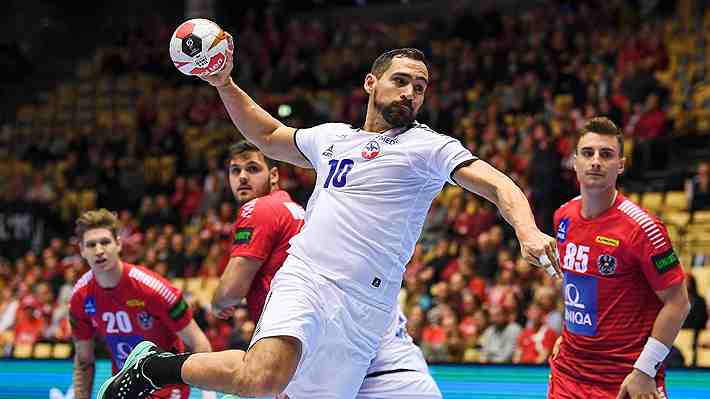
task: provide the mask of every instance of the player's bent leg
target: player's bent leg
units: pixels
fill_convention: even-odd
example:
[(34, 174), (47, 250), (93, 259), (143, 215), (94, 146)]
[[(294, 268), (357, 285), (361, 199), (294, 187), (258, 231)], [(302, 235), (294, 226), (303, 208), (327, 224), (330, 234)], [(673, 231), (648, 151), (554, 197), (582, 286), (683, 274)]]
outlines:
[(408, 370), (402, 370), (389, 373), (379, 373), (366, 376), (355, 399), (386, 399), (390, 398), (427, 399), (441, 399), (442, 395), (432, 376), (428, 373), (420, 371)]
[(427, 364), (421, 351), (413, 342), (406, 331), (406, 318), (399, 308), (397, 307), (375, 358), (370, 365), (366, 376), (357, 395), (357, 399), (397, 398), (440, 399), (442, 395), (436, 383), (430, 374)]
[(297, 265), (290, 267), (291, 263), (300, 260), (288, 260), (275, 276), (265, 307), (252, 339), (252, 348), (268, 337), (287, 335), (298, 338), (302, 345), (301, 355), (294, 375), (284, 392), (291, 398), (348, 399), (355, 398), (391, 318), (391, 311), (374, 307), (346, 294), (332, 282), (312, 273), (305, 272)]
[(188, 384), (204, 389), (237, 394), (241, 396), (255, 397), (260, 396), (275, 396), (284, 390), (295, 373), (301, 354), (301, 343), (297, 338), (286, 336), (275, 336), (259, 340), (248, 352), (233, 350), (220, 352), (192, 354), (185, 362), (182, 369), (182, 378)]

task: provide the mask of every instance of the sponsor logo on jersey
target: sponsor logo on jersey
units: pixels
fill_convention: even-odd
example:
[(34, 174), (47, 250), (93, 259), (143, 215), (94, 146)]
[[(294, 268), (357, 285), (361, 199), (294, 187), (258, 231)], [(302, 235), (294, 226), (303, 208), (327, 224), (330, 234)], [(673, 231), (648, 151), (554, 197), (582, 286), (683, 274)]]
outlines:
[(139, 308), (143, 308), (145, 306), (145, 302), (143, 300), (139, 299), (130, 299), (126, 301), (126, 306), (131, 307)]
[(179, 300), (169, 311), (169, 315), (171, 319), (175, 320), (179, 320), (187, 311), (189, 307), (185, 300), (184, 300), (181, 296)]
[(600, 236), (596, 236), (595, 241), (595, 242), (600, 244), (614, 247), (618, 247), (620, 242), (616, 239), (614, 239), (599, 235)]
[(567, 329), (574, 334), (588, 336), (595, 336), (597, 324), (597, 283), (596, 278), (590, 276), (580, 275), (572, 273), (565, 273), (563, 286), (564, 290), (565, 305), (564, 316)]
[(657, 271), (662, 274), (670, 270), (679, 264), (679, 260), (672, 248), (662, 253), (651, 257), (651, 259)]
[(380, 154), (380, 147), (379, 145), (375, 140), (368, 142), (363, 149), (361, 154), (364, 159), (369, 160), (370, 160), (376, 157)]
[(377, 277), (375, 277), (372, 282), (371, 285), (376, 288), (379, 288), (381, 284), (381, 279)]
[(376, 137), (376, 139), (383, 142), (384, 143), (389, 145), (393, 145), (398, 143), (398, 137), (391, 137), (383, 135), (381, 135)]
[(599, 256), (597, 260), (599, 273), (602, 275), (606, 276), (614, 274), (617, 266), (617, 261), (615, 257), (608, 254), (603, 254)]
[(329, 158), (333, 156), (334, 147), (335, 146), (331, 144), (322, 154), (325, 157)]
[(106, 335), (105, 340), (113, 356), (113, 358), (118, 368), (122, 368), (126, 360), (130, 353), (136, 345), (145, 339), (141, 336), (127, 335)]
[(250, 242), (252, 237), (253, 232), (253, 228), (250, 227), (246, 228), (238, 228), (235, 232), (234, 237), (233, 244), (237, 245), (240, 244), (246, 244)]
[(137, 318), (142, 329), (147, 330), (151, 329), (153, 325), (153, 318), (150, 314), (145, 311), (142, 311), (137, 314)]
[(565, 241), (567, 237), (567, 233), (570, 223), (570, 222), (569, 218), (562, 218), (560, 221), (557, 231), (556, 237), (559, 242), (563, 242)]
[(85, 300), (84, 305), (84, 311), (88, 316), (92, 316), (96, 315), (96, 304), (95, 297), (91, 296), (87, 296)]

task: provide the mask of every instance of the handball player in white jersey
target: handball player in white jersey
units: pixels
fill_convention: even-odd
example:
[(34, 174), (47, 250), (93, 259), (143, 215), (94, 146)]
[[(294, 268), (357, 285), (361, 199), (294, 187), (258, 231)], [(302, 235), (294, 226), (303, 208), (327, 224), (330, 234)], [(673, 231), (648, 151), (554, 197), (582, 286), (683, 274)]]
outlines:
[(286, 126), (265, 111), (231, 80), (233, 66), (230, 36), (230, 52), (224, 68), (219, 74), (202, 77), (217, 89), (226, 109), (239, 131), (268, 157), (317, 171), (316, 187), (308, 203), (304, 228), (290, 242), (289, 255), (272, 282), (271, 289), (248, 351), (232, 350), (212, 353), (174, 354), (160, 351), (149, 341), (137, 345), (120, 373), (106, 381), (99, 392), (98, 399), (144, 397), (162, 385), (179, 383), (244, 396), (266, 396), (284, 393), (291, 398), (355, 398), (386, 333), (396, 314), (396, 304), (405, 265), (411, 256), (432, 200), (448, 181), (493, 201), (507, 221), (514, 227), (524, 258), (556, 275), (560, 273), (555, 240), (539, 231), (525, 195), (508, 177), (465, 149), (459, 141), (415, 121), (430, 80), (426, 59), (418, 49), (400, 49), (386, 52), (375, 60), (362, 85), (369, 96), (365, 123), (360, 129), (343, 123), (329, 123), (302, 130)]

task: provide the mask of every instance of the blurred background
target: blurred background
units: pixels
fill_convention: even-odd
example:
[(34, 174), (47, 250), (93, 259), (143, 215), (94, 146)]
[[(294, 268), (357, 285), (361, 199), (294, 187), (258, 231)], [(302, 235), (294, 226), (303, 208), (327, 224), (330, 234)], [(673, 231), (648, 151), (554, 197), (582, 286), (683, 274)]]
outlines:
[[(120, 213), (124, 261), (143, 264), (170, 279), (187, 294), (214, 349), (245, 348), (255, 327), (243, 308), (227, 323), (213, 318), (206, 307), (228, 258), (230, 227), (238, 209), (227, 187), (224, 163), (228, 144), (242, 137), (229, 120), (215, 90), (197, 78), (183, 76), (173, 66), (167, 51), (171, 33), (183, 20), (194, 17), (210, 18), (236, 37), (235, 80), (266, 109), (292, 127), (307, 127), (332, 120), (361, 125), (367, 100), (361, 82), (379, 53), (395, 47), (418, 47), (432, 62), (432, 79), (418, 120), (460, 140), (473, 152), (512, 177), (529, 195), (539, 226), (551, 234), (553, 210), (579, 193), (571, 164), (575, 131), (592, 115), (606, 115), (625, 131), (627, 170), (620, 187), (625, 194), (665, 222), (688, 276), (693, 308), (667, 362), (674, 368), (710, 367), (710, 339), (706, 302), (710, 289), (710, 2), (699, 0), (506, 1), (338, 0), (240, 2), (212, 0), (107, 2), (84, 7), (76, 2), (9, 0), (4, 3), (0, 41), (0, 241), (0, 356), (29, 359), (71, 358), (68, 302), (73, 284), (87, 270), (72, 236), (73, 221), (83, 211), (102, 206)], [(490, 203), (450, 185), (435, 201), (406, 274), (400, 297), (410, 333), (430, 362), (546, 364), (531, 336), (541, 334), (547, 350), (560, 332), (563, 310), (559, 285), (521, 259), (514, 233)], [(282, 186), (304, 207), (314, 183), (313, 171), (280, 165)], [(497, 327), (517, 330), (520, 338), (502, 353), (485, 339)]]

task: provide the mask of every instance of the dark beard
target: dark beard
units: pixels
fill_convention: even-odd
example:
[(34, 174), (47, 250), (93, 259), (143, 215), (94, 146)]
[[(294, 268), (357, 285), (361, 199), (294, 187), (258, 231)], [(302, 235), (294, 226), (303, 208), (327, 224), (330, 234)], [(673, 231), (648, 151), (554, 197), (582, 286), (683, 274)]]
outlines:
[[(404, 127), (413, 123), (415, 119), (415, 114), (411, 102), (394, 102), (384, 106), (376, 104), (382, 115), (384, 120), (392, 127)], [(408, 106), (408, 110), (403, 110), (402, 105)]]

